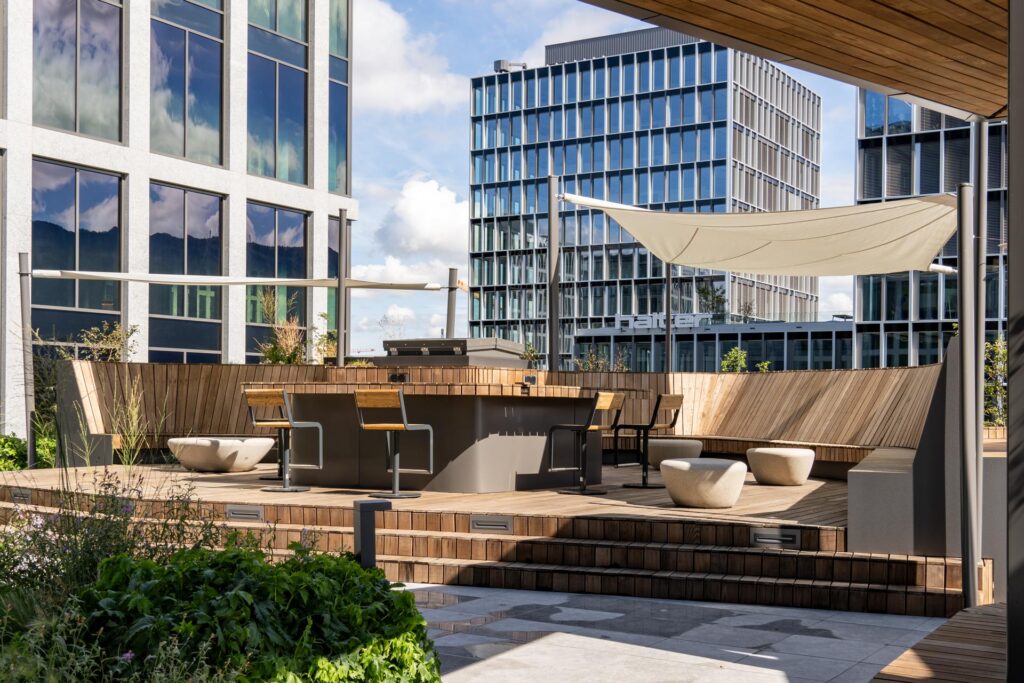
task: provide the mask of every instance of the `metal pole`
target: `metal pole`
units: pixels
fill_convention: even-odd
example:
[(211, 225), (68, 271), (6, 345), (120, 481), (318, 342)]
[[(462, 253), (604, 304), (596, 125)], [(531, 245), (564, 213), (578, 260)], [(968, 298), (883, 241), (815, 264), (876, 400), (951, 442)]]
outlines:
[(673, 265), (668, 262), (664, 262), (665, 272), (664, 293), (665, 327), (664, 372), (669, 373), (673, 372), (674, 358), (673, 327), (673, 311), (672, 300), (673, 278)]
[(975, 445), (976, 465), (976, 501), (977, 509), (974, 541), (978, 558), (982, 558), (983, 516), (985, 395), (986, 294), (987, 254), (988, 141), (989, 124), (986, 119), (975, 124), (975, 153), (976, 167), (975, 190), (975, 273), (976, 283), (975, 304), (976, 326), (975, 372), (976, 392)]
[(19, 274), (21, 309), (21, 318), (23, 353), (23, 372), (26, 430), (27, 458), (27, 467), (31, 469), (36, 466), (36, 458), (34, 432), (33, 428), (35, 403), (34, 390), (33, 339), (31, 320), (31, 263), (29, 253), (21, 252), (19, 256)]
[(558, 194), (558, 178), (553, 175), (548, 175), (548, 240), (547, 249), (548, 271), (548, 314), (547, 318), (548, 356), (548, 371), (555, 371), (559, 369), (560, 346), (559, 342), (560, 298), (560, 218)]
[[(1011, 3), (1009, 9), (1008, 87), (1009, 109), (1007, 130), (1008, 190), (1007, 234), (1008, 314), (1007, 332), (1008, 356), (1007, 504), (1007, 643), (1020, 643), (1024, 637), (1024, 8), (1018, 3)], [(1007, 680), (1021, 680), (1024, 676), (1024, 647), (1009, 647), (1007, 655)]]
[(349, 266), (348, 261), (348, 250), (347, 209), (341, 209), (339, 213), (339, 223), (337, 253), (337, 286), (335, 307), (337, 331), (336, 348), (336, 367), (344, 367), (346, 356), (348, 352), (348, 320), (349, 312), (345, 280), (348, 275)]
[(455, 327), (458, 281), (458, 268), (449, 268), (448, 275), (448, 283), (445, 339), (454, 339), (455, 335)]
[(965, 607), (975, 606), (977, 602), (977, 571), (979, 555), (975, 533), (977, 529), (977, 487), (976, 386), (975, 382), (977, 365), (975, 298), (975, 279), (972, 275), (972, 266), (975, 262), (973, 187), (969, 184), (960, 184), (958, 192), (958, 256), (961, 266), (958, 280), (959, 288), (959, 329), (961, 357), (960, 370), (961, 510), (962, 585)]

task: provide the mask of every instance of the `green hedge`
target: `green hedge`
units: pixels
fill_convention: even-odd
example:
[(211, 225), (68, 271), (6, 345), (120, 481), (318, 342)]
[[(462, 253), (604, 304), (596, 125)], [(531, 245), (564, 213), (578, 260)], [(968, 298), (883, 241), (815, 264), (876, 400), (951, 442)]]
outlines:
[[(80, 641), (76, 652), (88, 652), (96, 666), (78, 666), (80, 670), (95, 671), (90, 680), (166, 680), (169, 658), (177, 669), (191, 671), (189, 680), (219, 680), (300, 682), (381, 681), (439, 681), (438, 662), (423, 619), (410, 592), (394, 590), (379, 570), (364, 570), (349, 556), (312, 554), (297, 547), (294, 557), (272, 564), (260, 550), (233, 546), (224, 550), (180, 550), (163, 563), (121, 555), (102, 561), (97, 581), (78, 596), (72, 617), (63, 620), (74, 628), (52, 629), (43, 641)], [(43, 652), (55, 643), (41, 642)]]

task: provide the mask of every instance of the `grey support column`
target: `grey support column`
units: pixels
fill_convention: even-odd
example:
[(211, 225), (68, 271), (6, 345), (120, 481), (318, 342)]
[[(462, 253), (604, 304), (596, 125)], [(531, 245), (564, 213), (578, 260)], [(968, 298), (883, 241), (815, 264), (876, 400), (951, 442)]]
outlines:
[(673, 284), (673, 267), (671, 263), (665, 262), (664, 302), (665, 322), (664, 372), (669, 373), (673, 372), (674, 356), (674, 347), (672, 326), (673, 322), (672, 292)]
[(446, 323), (445, 337), (452, 340), (455, 336), (455, 324), (458, 286), (458, 268), (449, 268), (448, 275), (447, 300)]
[(980, 539), (976, 538), (977, 524), (977, 487), (976, 388), (975, 381), (977, 365), (975, 298), (975, 280), (973, 273), (975, 258), (973, 187), (969, 184), (961, 184), (958, 189), (958, 224), (959, 300), (958, 304), (961, 360), (960, 373), (961, 409), (959, 418), (961, 422), (960, 444), (961, 466), (961, 537), (964, 605), (969, 607), (977, 604), (977, 568), (980, 555)]
[[(1007, 227), (1008, 231), (1008, 399), (1007, 508), (1008, 570), (1007, 593), (1008, 643), (1024, 643), (1024, 7), (1019, 3), (1011, 3), (1009, 10), (1009, 105), (1007, 158), (1009, 162)], [(1024, 680), (1024, 647), (1009, 647), (1007, 680)]]
[(980, 548), (983, 535), (983, 508), (985, 396), (986, 287), (987, 257), (988, 138), (989, 126), (987, 119), (975, 123), (975, 160), (976, 166), (975, 189), (975, 267), (974, 272), (975, 284), (976, 354), (975, 379), (976, 391), (975, 446), (976, 496), (977, 507), (975, 537), (981, 558)]
[(367, 568), (372, 568), (376, 566), (376, 550), (375, 533), (376, 527), (375, 513), (379, 511), (386, 511), (392, 508), (391, 502), (383, 500), (356, 500), (353, 505), (353, 530), (354, 542), (353, 551), (362, 567)]
[(344, 281), (347, 276), (348, 264), (347, 215), (347, 209), (342, 209), (339, 214), (339, 223), (337, 253), (337, 280), (336, 303), (335, 307), (337, 331), (336, 358), (336, 367), (344, 367), (348, 344), (348, 320), (349, 312), (347, 304), (347, 288)]
[(547, 313), (548, 371), (555, 371), (559, 370), (560, 346), (560, 217), (558, 193), (558, 178), (551, 174), (548, 178), (548, 242), (547, 249), (548, 271), (548, 309)]
[(34, 388), (33, 337), (31, 321), (31, 262), (29, 253), (21, 252), (19, 256), (19, 276), (20, 288), (23, 365), (24, 398), (25, 402), (25, 423), (27, 451), (27, 467), (31, 469), (36, 465), (35, 445), (33, 424), (34, 420)]

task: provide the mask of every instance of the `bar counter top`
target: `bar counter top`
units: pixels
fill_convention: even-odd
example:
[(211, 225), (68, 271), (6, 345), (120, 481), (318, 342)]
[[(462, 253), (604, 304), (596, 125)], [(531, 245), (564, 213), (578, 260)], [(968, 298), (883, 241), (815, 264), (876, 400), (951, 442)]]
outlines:
[(539, 398), (592, 398), (597, 390), (582, 387), (551, 385), (495, 384), (424, 383), (408, 382), (380, 383), (309, 382), (301, 383), (277, 382), (275, 383), (244, 383), (243, 388), (284, 388), (289, 394), (298, 395), (323, 394), (352, 394), (358, 390), (373, 390), (402, 389), (407, 396), (431, 396), (496, 397)]

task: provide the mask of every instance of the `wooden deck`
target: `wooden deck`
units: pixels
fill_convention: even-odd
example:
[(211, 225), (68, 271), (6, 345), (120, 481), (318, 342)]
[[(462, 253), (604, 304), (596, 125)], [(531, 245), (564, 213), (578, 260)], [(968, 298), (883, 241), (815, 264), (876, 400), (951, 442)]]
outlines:
[[(639, 480), (639, 467), (606, 467), (603, 472), (603, 484), (594, 488), (608, 490), (608, 495), (585, 497), (559, 494), (554, 490), (525, 491), (493, 494), (471, 494), (424, 492), (421, 498), (392, 501), (395, 509), (411, 511), (567, 516), (630, 516), (646, 518), (699, 519), (734, 522), (845, 528), (847, 519), (846, 482), (813, 478), (802, 486), (782, 487), (759, 486), (749, 474), (738, 504), (734, 508), (712, 510), (675, 507), (664, 489), (623, 489), (620, 484)], [(256, 471), (238, 474), (198, 474), (167, 466), (148, 466), (135, 468), (144, 474), (146, 497), (158, 498), (177, 484), (194, 487), (195, 496), (202, 502), (350, 508), (355, 500), (364, 499), (369, 491), (315, 487), (304, 493), (272, 493), (261, 490), (269, 483), (258, 478), (275, 470), (273, 465), (261, 465)], [(61, 484), (58, 470), (39, 470), (34, 472), (0, 473), (0, 484), (30, 488), (57, 489)], [(94, 471), (87, 468), (70, 469), (74, 480), (86, 491), (91, 485)], [(660, 483), (660, 474), (651, 472), (651, 483)]]
[(874, 681), (899, 682), (934, 680), (962, 682), (1006, 681), (1007, 628), (1005, 604), (995, 604), (962, 610), (945, 624), (919, 642), (886, 667), (875, 677)]

